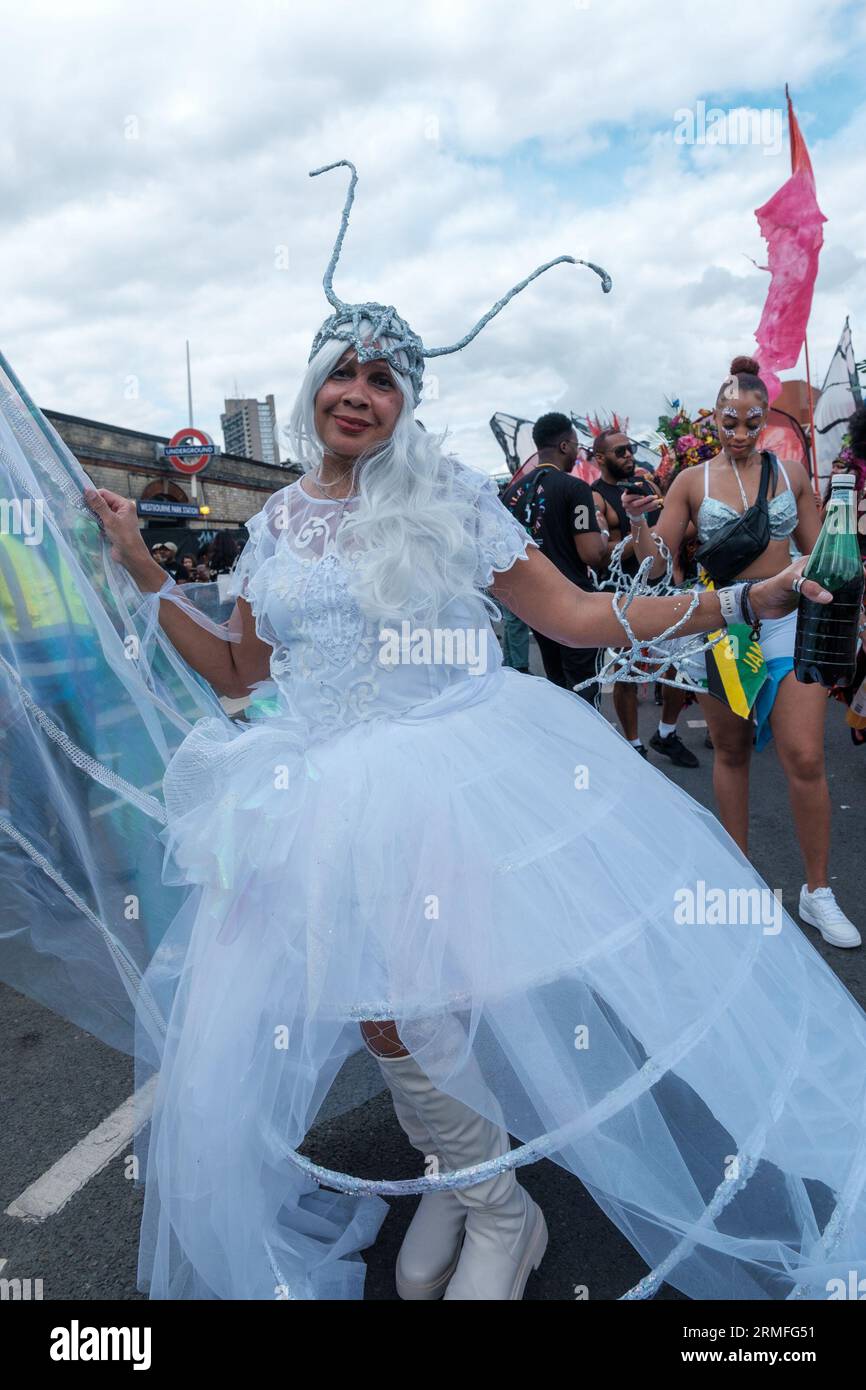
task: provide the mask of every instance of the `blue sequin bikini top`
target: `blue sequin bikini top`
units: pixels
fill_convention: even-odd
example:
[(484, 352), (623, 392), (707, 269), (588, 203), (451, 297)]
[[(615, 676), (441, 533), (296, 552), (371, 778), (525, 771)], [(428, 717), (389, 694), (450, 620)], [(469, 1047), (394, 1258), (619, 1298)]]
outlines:
[[(798, 522), (798, 512), (796, 500), (783, 464), (779, 460), (778, 465), (787, 486), (785, 490), (768, 500), (768, 509), (771, 538), (775, 540), (785, 539), (796, 529)], [(712, 538), (719, 529), (730, 521), (731, 517), (741, 514), (732, 506), (709, 496), (709, 459), (704, 461), (704, 496), (697, 515), (697, 529), (700, 542), (705, 542)]]

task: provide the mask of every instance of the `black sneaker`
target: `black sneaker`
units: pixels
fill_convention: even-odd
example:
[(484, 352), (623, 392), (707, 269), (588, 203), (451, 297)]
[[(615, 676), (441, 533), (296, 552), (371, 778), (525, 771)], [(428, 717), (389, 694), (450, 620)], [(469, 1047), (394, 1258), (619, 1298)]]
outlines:
[(686, 767), (699, 767), (699, 762), (695, 755), (684, 745), (675, 731), (664, 738), (656, 731), (650, 740), (650, 747), (659, 753), (670, 758), (675, 765)]
[(643, 758), (648, 760), (648, 751), (645, 745), (642, 742), (637, 745), (632, 744), (634, 751), (640, 754)]

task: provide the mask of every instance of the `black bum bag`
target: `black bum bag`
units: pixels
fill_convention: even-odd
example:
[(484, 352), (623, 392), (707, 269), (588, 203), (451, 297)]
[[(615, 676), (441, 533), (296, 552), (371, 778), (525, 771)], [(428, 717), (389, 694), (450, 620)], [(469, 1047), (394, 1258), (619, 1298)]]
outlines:
[(716, 588), (729, 584), (761, 555), (772, 538), (767, 500), (771, 471), (775, 474), (776, 460), (774, 455), (763, 450), (759, 492), (755, 503), (743, 513), (731, 519), (709, 540), (700, 545), (695, 552), (695, 557), (713, 581)]

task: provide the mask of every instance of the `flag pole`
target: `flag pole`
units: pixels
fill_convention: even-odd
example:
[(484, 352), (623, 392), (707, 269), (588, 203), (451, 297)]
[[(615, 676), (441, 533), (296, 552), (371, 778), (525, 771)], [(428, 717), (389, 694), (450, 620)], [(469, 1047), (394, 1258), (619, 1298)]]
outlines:
[[(193, 409), (191, 379), (191, 371), (189, 341), (186, 339), (186, 359), (189, 426), (192, 428), (194, 423), (193, 418)], [(194, 473), (190, 479), (190, 488), (192, 500), (197, 503), (199, 500), (197, 482), (197, 478)]]
[[(810, 429), (809, 450), (809, 457), (812, 485), (816, 495), (820, 499), (820, 487), (818, 475), (815, 432), (808, 340), (807, 325), (804, 335), (804, 341), (807, 393)], [(794, 173), (794, 153), (790, 122), (791, 102), (789, 87), (786, 81), (785, 86), (785, 94), (789, 117), (789, 144), (791, 172)]]
[(804, 336), (805, 359), (807, 379), (807, 389), (809, 409), (810, 433), (810, 454), (812, 466), (812, 475), (813, 485), (816, 496), (820, 501), (820, 482), (818, 477), (815, 430), (813, 406), (813, 396), (811, 384), (808, 343), (808, 338)]

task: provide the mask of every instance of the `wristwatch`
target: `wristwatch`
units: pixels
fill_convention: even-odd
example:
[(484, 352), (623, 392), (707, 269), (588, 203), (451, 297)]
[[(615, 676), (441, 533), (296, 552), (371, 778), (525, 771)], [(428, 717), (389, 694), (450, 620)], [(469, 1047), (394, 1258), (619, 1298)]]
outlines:
[(740, 598), (743, 586), (735, 585), (717, 590), (720, 604), (722, 620), (727, 628), (737, 622), (742, 621), (742, 614)]
[(750, 598), (750, 590), (758, 580), (748, 580), (716, 590), (719, 598), (722, 618), (726, 626), (738, 623), (745, 623), (750, 626), (752, 637), (756, 639), (760, 635), (761, 623), (754, 611)]

